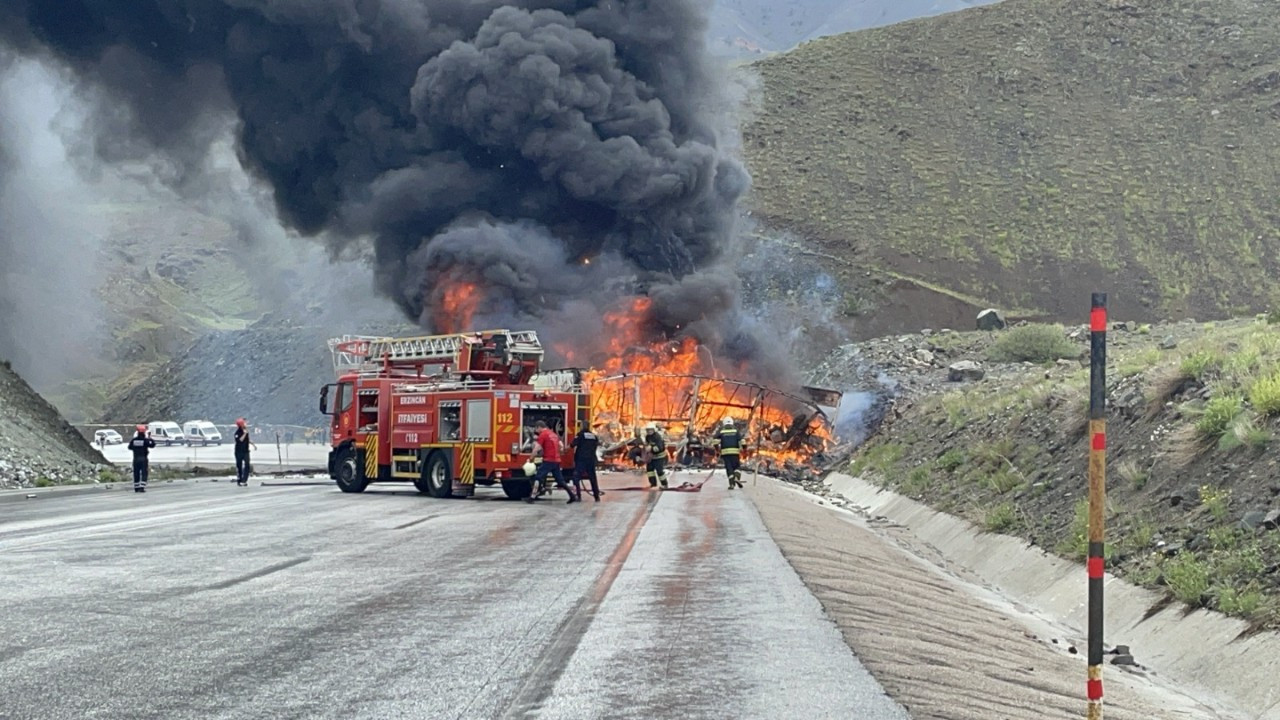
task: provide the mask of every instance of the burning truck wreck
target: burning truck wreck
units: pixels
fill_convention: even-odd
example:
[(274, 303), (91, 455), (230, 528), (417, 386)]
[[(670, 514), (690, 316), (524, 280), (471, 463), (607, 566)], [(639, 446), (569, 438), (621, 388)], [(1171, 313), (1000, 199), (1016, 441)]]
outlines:
[(840, 392), (805, 387), (807, 398), (755, 383), (705, 375), (639, 371), (607, 376), (596, 370), (573, 368), (540, 373), (534, 380), (535, 387), (557, 390), (581, 384), (590, 395), (592, 426), (601, 440), (603, 461), (614, 470), (642, 466), (642, 430), (648, 426), (657, 426), (676, 468), (704, 469), (717, 467), (719, 460), (713, 437), (727, 419), (746, 440), (742, 455), (747, 468), (773, 475), (791, 476), (819, 471), (839, 444), (832, 427), (831, 411), (839, 405)]

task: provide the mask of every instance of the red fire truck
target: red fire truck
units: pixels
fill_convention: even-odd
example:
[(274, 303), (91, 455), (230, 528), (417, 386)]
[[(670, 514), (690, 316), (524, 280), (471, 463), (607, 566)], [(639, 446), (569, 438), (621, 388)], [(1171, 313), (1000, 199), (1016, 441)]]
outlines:
[[(321, 388), (320, 411), (331, 416), (332, 449), (329, 455), (329, 473), (343, 492), (362, 493), (370, 483), (413, 482), (419, 491), (440, 498), (474, 495), (476, 485), (500, 485), (509, 498), (527, 498), (534, 486), (522, 467), (532, 458), (534, 423), (543, 421), (567, 441), (582, 424), (590, 424), (590, 401), (579, 382), (567, 382), (563, 374), (554, 386), (534, 387), (544, 351), (534, 331), (493, 330), (458, 334), (401, 338), (347, 336), (329, 341), (338, 380)], [(572, 468), (572, 453), (562, 453), (564, 468)]]

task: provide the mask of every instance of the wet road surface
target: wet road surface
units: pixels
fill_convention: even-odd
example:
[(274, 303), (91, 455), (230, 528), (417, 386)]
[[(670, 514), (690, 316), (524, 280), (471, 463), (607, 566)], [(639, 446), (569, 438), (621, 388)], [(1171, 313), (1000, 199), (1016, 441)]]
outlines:
[(0, 503), (0, 718), (706, 718), (907, 718), (862, 667), (770, 539), (750, 501), (712, 481), (699, 494), (620, 491), (644, 481), (636, 476), (607, 476), (605, 502), (566, 506), (563, 493), (536, 505), (506, 501), (498, 491), (482, 489), (483, 499), (439, 501), (393, 485), (353, 497), (329, 488), (206, 485)]

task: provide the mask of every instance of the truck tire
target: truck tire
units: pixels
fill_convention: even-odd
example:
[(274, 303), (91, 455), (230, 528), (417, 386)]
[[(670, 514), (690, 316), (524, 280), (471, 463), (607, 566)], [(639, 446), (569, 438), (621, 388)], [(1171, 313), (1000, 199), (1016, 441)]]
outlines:
[(513, 500), (523, 500), (531, 495), (533, 486), (531, 479), (520, 477), (518, 478), (504, 478), (501, 482), (503, 490), (507, 497)]
[(419, 490), (436, 498), (450, 498), (453, 494), (452, 484), (453, 480), (448, 454), (441, 452), (433, 452), (428, 457), (423, 469), (421, 477), (415, 484)]
[(361, 493), (368, 487), (368, 480), (362, 476), (357, 465), (355, 455), (350, 448), (346, 448), (339, 453), (334, 462), (335, 479), (339, 489), (346, 493)]

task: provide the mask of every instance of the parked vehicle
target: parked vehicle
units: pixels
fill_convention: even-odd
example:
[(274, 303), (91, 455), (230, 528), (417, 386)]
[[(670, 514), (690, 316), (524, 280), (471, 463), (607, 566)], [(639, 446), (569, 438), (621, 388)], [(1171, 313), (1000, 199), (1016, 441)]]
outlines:
[(168, 421), (156, 421), (148, 424), (148, 434), (158, 445), (162, 444), (166, 446), (179, 445), (186, 443), (186, 438), (182, 429), (176, 422)]
[(124, 441), (123, 437), (115, 430), (111, 429), (97, 430), (94, 436), (94, 444), (99, 445), (107, 445), (122, 444)]
[(220, 432), (210, 421), (191, 421), (184, 424), (182, 429), (188, 446), (199, 444), (205, 446), (210, 444), (221, 445), (223, 440)]

